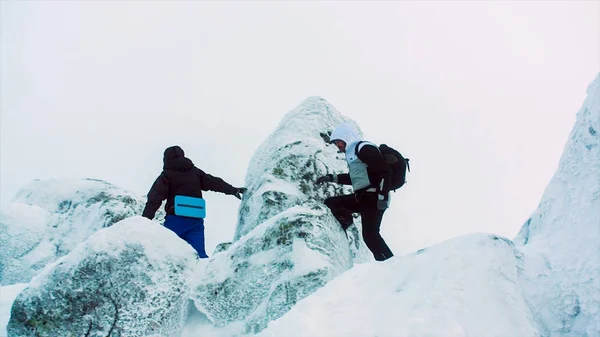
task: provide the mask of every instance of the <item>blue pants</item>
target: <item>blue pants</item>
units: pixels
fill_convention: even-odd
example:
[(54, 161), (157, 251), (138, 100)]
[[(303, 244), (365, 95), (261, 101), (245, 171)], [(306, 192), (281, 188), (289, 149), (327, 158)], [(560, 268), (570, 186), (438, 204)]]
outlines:
[(171, 230), (193, 247), (197, 251), (199, 258), (208, 258), (208, 257), (205, 251), (204, 223), (204, 219), (193, 218), (176, 216), (177, 215), (167, 215), (164, 226)]

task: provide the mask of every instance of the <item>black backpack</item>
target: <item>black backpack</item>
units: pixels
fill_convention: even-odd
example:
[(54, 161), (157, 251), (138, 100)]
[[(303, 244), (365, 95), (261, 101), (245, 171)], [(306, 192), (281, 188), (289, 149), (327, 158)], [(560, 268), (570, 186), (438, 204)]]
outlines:
[[(405, 184), (406, 180), (406, 171), (410, 172), (409, 159), (402, 156), (398, 151), (391, 147), (385, 144), (380, 144), (379, 149), (383, 156), (385, 160), (386, 164), (390, 166), (391, 170), (389, 186), (390, 190), (397, 190)], [(358, 157), (358, 151), (359, 145), (364, 142), (361, 141), (356, 144), (355, 152)]]

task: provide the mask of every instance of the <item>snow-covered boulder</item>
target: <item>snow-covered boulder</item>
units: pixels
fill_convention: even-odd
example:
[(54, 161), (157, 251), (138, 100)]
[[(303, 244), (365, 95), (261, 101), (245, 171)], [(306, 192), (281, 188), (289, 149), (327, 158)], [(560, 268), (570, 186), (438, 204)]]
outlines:
[(165, 336), (182, 330), (188, 311), (190, 274), (196, 266), (196, 254), (193, 248), (171, 231), (152, 221), (138, 216), (121, 221), (110, 227), (99, 230), (68, 254), (42, 270), (18, 296), (12, 306), (10, 319), (7, 329), (9, 337), (42, 336), (136, 336), (156, 335)]
[(253, 333), (262, 330), (269, 321), (279, 318), (301, 299), (307, 296), (352, 266), (352, 256), (348, 246), (346, 235), (340, 230), (332, 230), (337, 224), (327, 212), (325, 206), (314, 203), (309, 207), (295, 206), (271, 218), (235, 243), (225, 252), (215, 255), (201, 275), (197, 275), (198, 284), (193, 294), (196, 306), (202, 312), (217, 326), (224, 326), (232, 323), (239, 333)]
[(330, 132), (340, 123), (350, 121), (344, 117), (322, 98), (312, 96), (286, 115), (271, 136), (267, 138), (254, 155), (250, 163), (246, 178), (246, 185), (249, 189), (243, 198), (233, 243), (210, 260), (204, 274), (198, 277), (199, 281), (193, 296), (198, 309), (218, 326), (234, 325), (241, 334), (261, 331), (268, 322), (281, 316), (300, 300), (316, 290), (357, 262), (369, 261), (373, 259), (361, 239), (360, 220), (355, 218), (355, 224), (345, 233), (322, 202), (327, 197), (351, 192), (350, 188), (331, 184), (315, 185), (316, 178), (331, 172), (347, 173), (347, 166), (343, 157), (329, 141)]
[(600, 73), (587, 89), (588, 96), (578, 113), (574, 127), (566, 144), (557, 170), (545, 191), (539, 206), (522, 228), (515, 240), (516, 245), (524, 254), (526, 271), (523, 284), (528, 302), (545, 330), (545, 336), (600, 336)]
[(490, 234), (473, 234), (448, 241), (402, 257), (395, 257), (384, 262), (361, 264), (346, 272), (294, 306), (286, 315), (271, 323), (257, 336), (264, 337), (284, 336), (288, 337), (305, 336), (319, 337), (338, 336), (354, 337), (371, 336), (385, 337), (408, 336), (420, 337), (431, 336), (457, 337), (476, 336), (496, 337), (515, 336), (532, 337), (541, 336), (519, 286), (519, 277), (522, 267), (521, 255), (510, 240)]
[[(344, 122), (354, 123), (359, 128), (354, 121), (342, 115), (322, 97), (309, 97), (295, 109), (286, 114), (276, 129), (262, 144), (251, 159), (244, 184), (249, 188), (240, 205), (239, 219), (233, 240), (238, 240), (260, 224), (285, 210), (295, 206), (316, 201), (322, 203), (327, 197), (351, 193), (351, 187), (331, 183), (320, 185), (315, 184), (316, 178), (329, 173), (348, 173), (348, 168), (344, 156), (330, 141), (329, 137), (334, 128)], [(348, 231), (350, 246), (357, 262), (372, 260), (371, 255), (360, 238), (360, 218), (355, 218), (355, 224)]]
[(29, 281), (43, 267), (68, 253), (78, 244), (82, 242), (97, 230), (107, 227), (123, 219), (141, 213), (144, 203), (132, 194), (103, 181), (90, 179), (56, 179), (44, 181), (35, 181), (22, 188), (0, 216), (0, 284), (5, 285)]

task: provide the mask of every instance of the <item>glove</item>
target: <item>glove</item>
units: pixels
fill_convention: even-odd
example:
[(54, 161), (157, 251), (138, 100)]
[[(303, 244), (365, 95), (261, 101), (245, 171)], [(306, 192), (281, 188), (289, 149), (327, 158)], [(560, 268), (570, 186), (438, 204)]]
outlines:
[(236, 190), (233, 194), (235, 197), (241, 200), (242, 196), (247, 190), (247, 188), (243, 187), (239, 188), (236, 188)]
[(332, 182), (333, 180), (333, 175), (331, 174), (327, 174), (327, 175), (319, 177), (316, 181), (317, 184), (321, 184), (327, 182)]

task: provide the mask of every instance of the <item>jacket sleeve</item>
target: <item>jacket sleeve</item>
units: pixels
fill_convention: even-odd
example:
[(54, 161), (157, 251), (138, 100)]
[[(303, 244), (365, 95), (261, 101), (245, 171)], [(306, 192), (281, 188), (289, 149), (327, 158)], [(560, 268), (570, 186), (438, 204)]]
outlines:
[(201, 189), (205, 191), (211, 191), (220, 192), (229, 195), (234, 195), (237, 189), (220, 178), (210, 175), (199, 169), (197, 169), (200, 176), (201, 182)]
[(142, 216), (147, 218), (151, 220), (154, 218), (156, 212), (162, 204), (162, 201), (166, 199), (168, 195), (168, 180), (165, 174), (161, 173), (157, 179), (156, 179), (148, 193), (147, 200), (145, 207), (143, 211)]
[(377, 147), (367, 144), (362, 147), (358, 153), (359, 159), (364, 162), (367, 166), (369, 171), (373, 173), (373, 175), (369, 175), (371, 186), (377, 188), (385, 193), (389, 190), (386, 183), (389, 183), (389, 179), (384, 179), (388, 182), (384, 182), (384, 185), (381, 184), (385, 177), (387, 177), (389, 171), (386, 164), (383, 156)]

